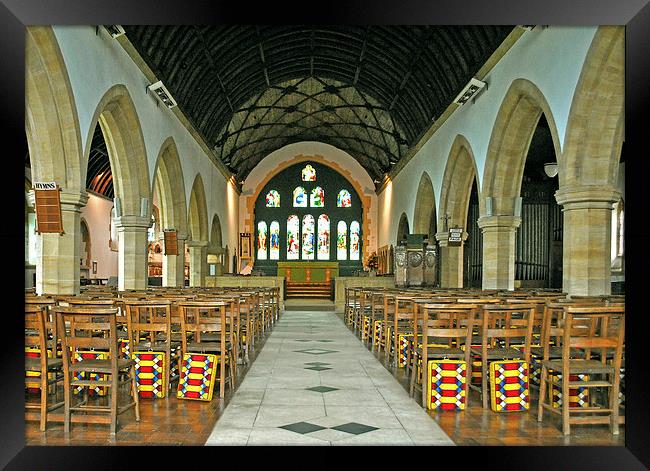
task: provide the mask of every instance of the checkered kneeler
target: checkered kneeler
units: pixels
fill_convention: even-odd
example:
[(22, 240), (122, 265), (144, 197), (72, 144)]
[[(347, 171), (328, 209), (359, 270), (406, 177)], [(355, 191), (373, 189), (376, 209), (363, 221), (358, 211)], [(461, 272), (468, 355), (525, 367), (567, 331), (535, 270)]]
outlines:
[(363, 326), (361, 340), (365, 340), (369, 337), (370, 333), (370, 316), (363, 315)]
[[(26, 379), (25, 386), (28, 393), (40, 394), (41, 388), (41, 375), (40, 371), (34, 371), (26, 370), (25, 375)], [(40, 348), (25, 347), (25, 358), (40, 358)], [(47, 348), (47, 357), (52, 359), (52, 350)], [(48, 373), (48, 379), (54, 379), (56, 373)], [(54, 385), (50, 385), (48, 389), (49, 392), (53, 392)]]
[(432, 360), (428, 362), (430, 383), (428, 384), (427, 395), (427, 409), (454, 410), (464, 410), (466, 405), (466, 372), (467, 366), (465, 361), (451, 360)]
[(216, 378), (216, 366), (218, 362), (218, 355), (210, 354), (205, 354), (185, 353), (183, 357), (177, 395), (178, 398), (208, 401), (212, 400), (212, 395)]
[(165, 352), (135, 351), (133, 353), (135, 364), (135, 376), (139, 397), (144, 398), (164, 398), (167, 389), (164, 376), (165, 366)]
[[(577, 388), (570, 388), (569, 405), (570, 408), (589, 407), (589, 389), (586, 387), (579, 387)], [(556, 408), (562, 406), (562, 374), (549, 370), (549, 375), (551, 383), (552, 393), (552, 405)], [(580, 380), (585, 381), (589, 381), (589, 376), (582, 374), (568, 376), (571, 382)]]
[(380, 344), (381, 346), (385, 346), (385, 341), (383, 329), (383, 320), (375, 320), (374, 323), (373, 331), (374, 339), (375, 344)]
[[(91, 360), (100, 359), (104, 360), (109, 358), (108, 352), (90, 351), (75, 351), (73, 354), (73, 363), (85, 360)], [(82, 392), (84, 388), (88, 388), (88, 395), (92, 396), (96, 395), (101, 396), (106, 396), (108, 387), (97, 385), (99, 386), (75, 386), (73, 390), (74, 395)], [(102, 373), (88, 373), (87, 379), (92, 380), (106, 381), (109, 375)], [(86, 373), (78, 371), (74, 373), (74, 379), (79, 380), (86, 379)]]
[(129, 340), (127, 339), (119, 339), (118, 349), (120, 353), (120, 358), (130, 359), (130, 351)]
[(541, 362), (539, 358), (531, 353), (530, 378), (529, 376), (530, 383), (539, 386), (541, 381)]
[(517, 360), (492, 361), (489, 367), (490, 381), (490, 391), (491, 407), (494, 412), (507, 412), (529, 410), (530, 404), (530, 400), (528, 376), (528, 365), (525, 361)]

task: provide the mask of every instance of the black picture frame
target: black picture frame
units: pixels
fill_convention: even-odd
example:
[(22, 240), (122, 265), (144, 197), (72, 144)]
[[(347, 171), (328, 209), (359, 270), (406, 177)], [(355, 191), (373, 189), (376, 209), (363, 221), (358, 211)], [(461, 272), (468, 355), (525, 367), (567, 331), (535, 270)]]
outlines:
[[(494, 447), (435, 449), (429, 459), (415, 462), (442, 465), (442, 455), (464, 469), (489, 466), (498, 469), (641, 470), (650, 468), (650, 371), (645, 343), (647, 310), (643, 304), (644, 280), (650, 234), (644, 223), (646, 194), (643, 179), (647, 174), (646, 116), (649, 102), (650, 56), (646, 50), (650, 40), (650, 8), (647, 0), (535, 1), (530, 0), (472, 1), (429, 1), (353, 0), (340, 5), (318, 4), (318, 16), (303, 2), (268, 3), (254, 6), (246, 2), (202, 1), (106, 0), (2, 0), (0, 7), (0, 51), (3, 86), (0, 90), (4, 107), (2, 116), (5, 139), (6, 166), (16, 165), (10, 172), (24, 172), (20, 165), (27, 148), (24, 130), (24, 26), (32, 24), (177, 24), (236, 23), (259, 24), (272, 22), (290, 24), (320, 22), (326, 24), (344, 23), (415, 24), (543, 24), (566, 25), (626, 24), (626, 154), (633, 157), (626, 161), (626, 250), (631, 256), (627, 257), (627, 323), (626, 354), (630, 360), (626, 366), (626, 447)], [(8, 314), (3, 323), (0, 400), (0, 466), (9, 469), (65, 469), (84, 466), (94, 469), (126, 469), (142, 467), (144, 450), (161, 459), (162, 455), (149, 449), (126, 449), (119, 447), (24, 447), (22, 317)], [(3, 235), (12, 246), (21, 246), (23, 234), (15, 228), (21, 227), (20, 178), (11, 177), (4, 186), (6, 213), (14, 211), (15, 221), (6, 223)], [(242, 466), (253, 456), (261, 457), (267, 466), (277, 460), (281, 466), (298, 460), (287, 450), (268, 449), (242, 454), (242, 450), (228, 450)], [(170, 467), (190, 466), (186, 453), (172, 449), (165, 452), (161, 462)], [(6, 313), (19, 312), (23, 294), (11, 279), (5, 302), (13, 305)], [(224, 449), (192, 449), (192, 463), (215, 463), (214, 457)], [(365, 466), (376, 466), (367, 459), (378, 456), (373, 450), (355, 450), (344, 459), (351, 464), (354, 457), (366, 459)], [(19, 270), (20, 251), (14, 250), (6, 264), (6, 272)], [(399, 452), (399, 459), (410, 463), (409, 453)], [(320, 463), (326, 463), (330, 458), (321, 453)], [(340, 467), (342, 457), (336, 456), (336, 462)]]

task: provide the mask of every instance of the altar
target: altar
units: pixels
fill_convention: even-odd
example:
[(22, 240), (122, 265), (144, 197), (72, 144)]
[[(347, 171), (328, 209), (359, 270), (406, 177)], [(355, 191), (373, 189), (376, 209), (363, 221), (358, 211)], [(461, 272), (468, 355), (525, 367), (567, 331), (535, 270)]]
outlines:
[(283, 262), (277, 262), (277, 276), (286, 278), (286, 297), (308, 297), (331, 298), (333, 293), (333, 280), (338, 277), (339, 271), (339, 266), (338, 262), (316, 262), (294, 261), (287, 261)]

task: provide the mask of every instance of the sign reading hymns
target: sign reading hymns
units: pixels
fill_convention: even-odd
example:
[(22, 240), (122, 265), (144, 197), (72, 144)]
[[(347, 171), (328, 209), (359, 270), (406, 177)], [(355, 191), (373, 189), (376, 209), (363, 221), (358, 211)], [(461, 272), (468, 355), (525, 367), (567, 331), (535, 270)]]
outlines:
[(449, 228), (448, 243), (449, 246), (460, 246), (462, 242), (462, 240), (463, 228), (455, 227), (451, 228)]
[(55, 182), (34, 182), (35, 206), (36, 211), (37, 231), (39, 234), (46, 233), (57, 233), (64, 234), (62, 219), (60, 201), (60, 189)]
[(164, 255), (178, 255), (178, 250), (177, 231), (174, 229), (164, 229)]

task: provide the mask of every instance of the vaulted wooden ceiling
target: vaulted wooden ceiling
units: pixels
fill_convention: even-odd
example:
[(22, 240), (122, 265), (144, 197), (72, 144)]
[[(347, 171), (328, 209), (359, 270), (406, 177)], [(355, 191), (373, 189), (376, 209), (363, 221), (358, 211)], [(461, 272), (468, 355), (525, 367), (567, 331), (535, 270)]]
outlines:
[(176, 100), (180, 108), (227, 167), (241, 180), (269, 153), (289, 143), (305, 140), (316, 140), (334, 145), (350, 153), (377, 180), (398, 161), (440, 115), (510, 32), (513, 26), (275, 26), (124, 26), (127, 37)]

